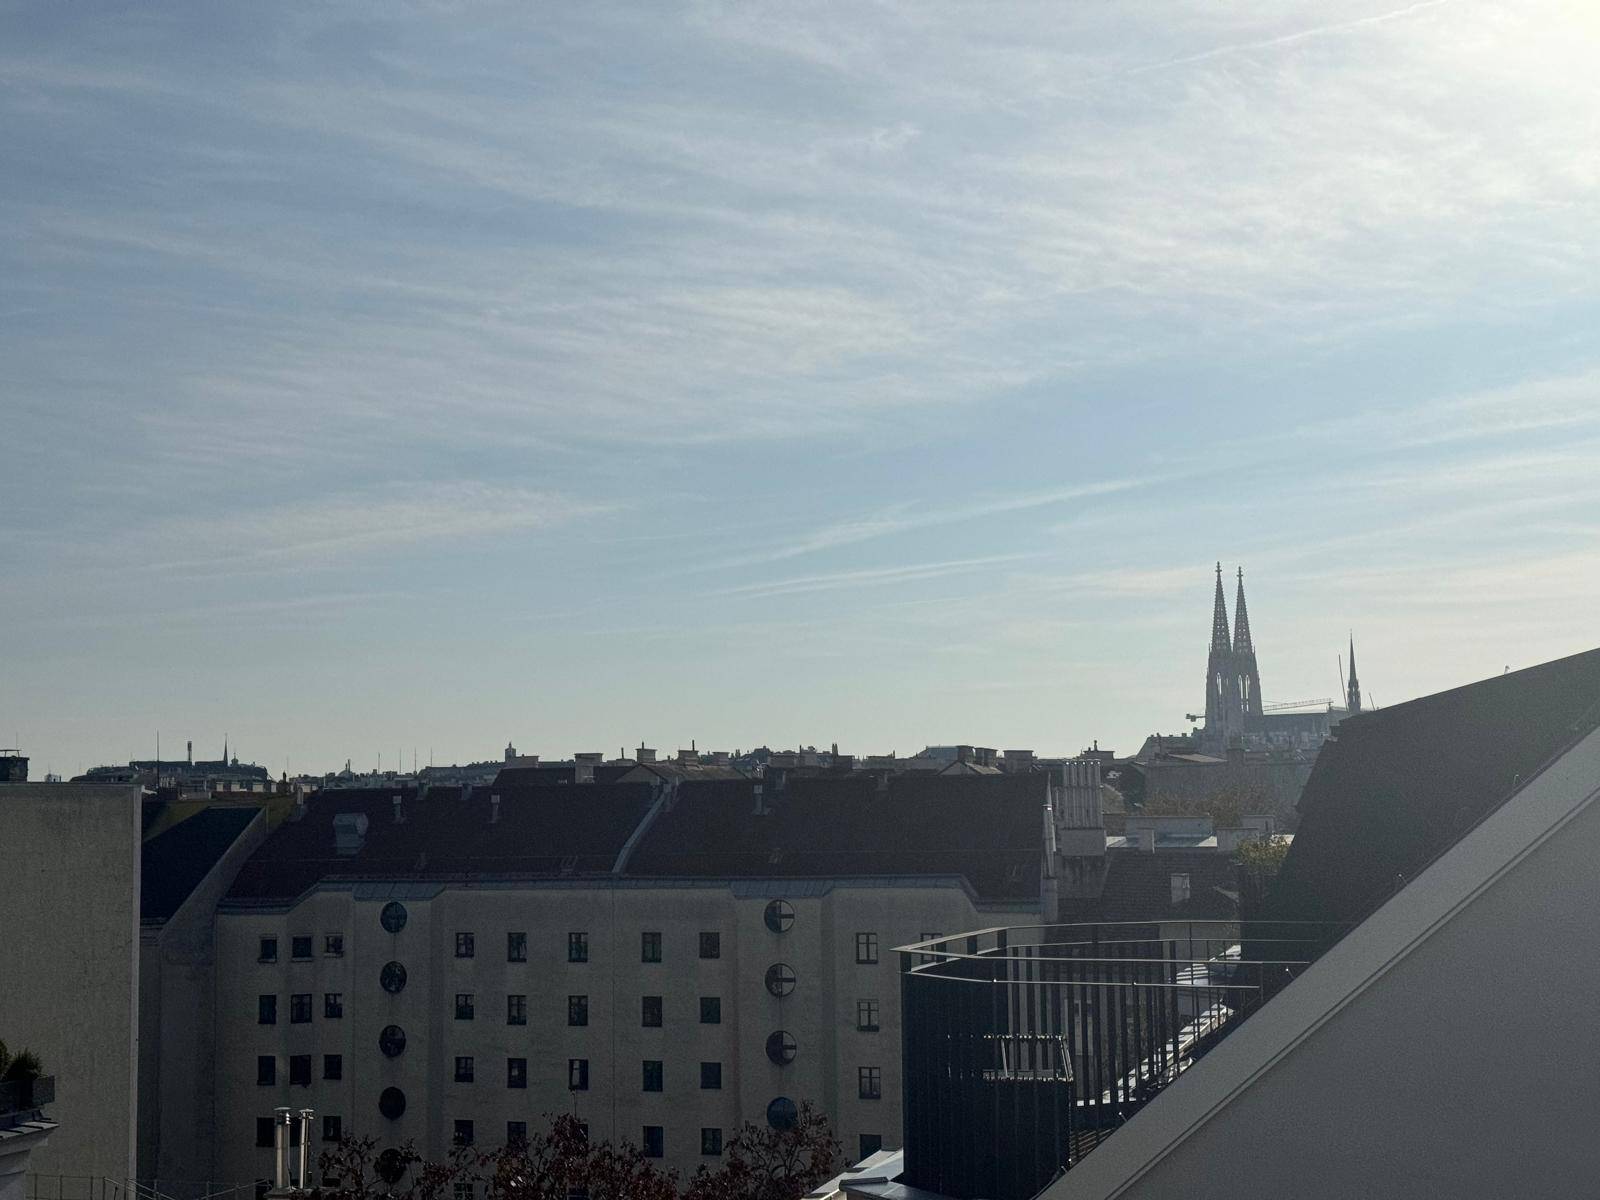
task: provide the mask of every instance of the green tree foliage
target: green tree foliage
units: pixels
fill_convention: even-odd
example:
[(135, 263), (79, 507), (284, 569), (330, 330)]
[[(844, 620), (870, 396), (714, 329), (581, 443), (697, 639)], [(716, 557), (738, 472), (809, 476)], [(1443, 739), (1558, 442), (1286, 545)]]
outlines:
[(376, 1138), (348, 1136), (318, 1157), (322, 1176), (335, 1181), (322, 1189), (323, 1200), (451, 1200), (456, 1184), (470, 1182), (485, 1200), (565, 1200), (578, 1193), (592, 1200), (797, 1200), (840, 1169), (841, 1149), (824, 1116), (807, 1102), (793, 1128), (779, 1131), (747, 1124), (726, 1146), (723, 1160), (714, 1171), (702, 1166), (685, 1188), (675, 1172), (664, 1169), (633, 1145), (591, 1141), (583, 1124), (571, 1115), (554, 1116), (538, 1138), (488, 1151), (459, 1146), (444, 1163), (424, 1160), (410, 1143), (381, 1150)]

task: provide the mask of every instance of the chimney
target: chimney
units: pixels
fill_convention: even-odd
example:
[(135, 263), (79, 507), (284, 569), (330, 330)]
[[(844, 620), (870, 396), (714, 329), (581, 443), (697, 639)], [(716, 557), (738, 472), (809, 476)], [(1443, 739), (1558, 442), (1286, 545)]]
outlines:
[(395, 824), (401, 824), (405, 823), (405, 818), (403, 810), (403, 803), (401, 794), (394, 794), (391, 798), (393, 808)]
[(307, 809), (306, 802), (306, 791), (304, 783), (297, 781), (294, 786), (295, 806), (289, 818), (294, 821), (300, 821), (305, 817)]
[(699, 755), (697, 750), (693, 748), (687, 751), (680, 749), (678, 753), (678, 761), (681, 766), (699, 765)]
[(490, 799), (490, 824), (497, 824), (500, 819), (500, 810), (501, 798), (499, 794), (491, 794)]
[(754, 813), (757, 815), (764, 815), (766, 811), (764, 799), (764, 784), (758, 781), (753, 785), (754, 805)]
[(291, 1111), (288, 1107), (277, 1107), (274, 1114), (275, 1192), (283, 1195), (290, 1191), (289, 1166), (289, 1150)]
[(656, 763), (657, 751), (652, 748), (646, 748), (641, 744), (637, 752), (637, 761), (642, 764)]
[(193, 764), (193, 743), (191, 739), (187, 743), (187, 752), (186, 759), (187, 765), (192, 766)]
[(300, 1128), (300, 1146), (298, 1188), (303, 1192), (308, 1191), (308, 1164), (311, 1139), (312, 1122), (315, 1114), (313, 1109), (305, 1108), (299, 1110)]
[(574, 781), (578, 783), (594, 783), (595, 766), (603, 765), (604, 759), (603, 752), (580, 752), (574, 754)]

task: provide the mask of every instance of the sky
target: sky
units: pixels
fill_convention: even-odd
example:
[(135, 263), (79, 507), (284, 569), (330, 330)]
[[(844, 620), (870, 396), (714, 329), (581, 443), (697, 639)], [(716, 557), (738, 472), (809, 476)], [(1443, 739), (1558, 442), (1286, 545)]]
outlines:
[(19, 741), (37, 776), (139, 757), (232, 749), (279, 772), (496, 758), (509, 740), (525, 753), (813, 745), (871, 754), (958, 742), (1070, 754), (1093, 742), (1125, 753), (1201, 705), (1215, 563), (1244, 572), (1267, 702), (1333, 697), (1352, 630), (1368, 697), (1382, 706), (1596, 645), (1600, 620), (1600, 10), (1588, 0), (1251, 0), (1072, 2), (651, 3), (632, 4), (0, 4), (0, 744)]

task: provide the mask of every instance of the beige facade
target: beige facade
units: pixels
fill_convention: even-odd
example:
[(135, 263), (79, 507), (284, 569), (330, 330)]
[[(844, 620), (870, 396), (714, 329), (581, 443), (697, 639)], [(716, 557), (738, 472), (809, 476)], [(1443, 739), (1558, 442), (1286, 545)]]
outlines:
[[(773, 1100), (814, 1101), (827, 1112), (850, 1158), (873, 1139), (894, 1147), (901, 1141), (899, 983), (895, 946), (933, 934), (1016, 921), (1017, 908), (982, 910), (959, 879), (664, 881), (603, 879), (500, 882), (483, 876), (468, 883), (324, 883), (287, 908), (224, 901), (217, 923), (217, 1138), (210, 1178), (241, 1181), (269, 1174), (270, 1150), (257, 1147), (257, 1123), (279, 1105), (309, 1108), (338, 1119), (342, 1133), (375, 1134), (388, 1144), (413, 1139), (428, 1158), (447, 1155), (459, 1121), (470, 1121), (476, 1145), (498, 1146), (515, 1120), (537, 1133), (545, 1114), (575, 1112), (599, 1138), (645, 1143), (647, 1127), (660, 1129), (665, 1164), (686, 1175), (716, 1158), (702, 1154), (703, 1130), (731, 1138), (742, 1122), (763, 1123)], [(788, 966), (794, 990), (780, 998), (766, 989), (769, 967)], [(793, 1062), (775, 1065), (766, 1048), (776, 1032), (793, 1038)], [(774, 933), (764, 915), (775, 898), (793, 908), (792, 925)], [(390, 1087), (405, 1094), (405, 1112), (392, 1119), (380, 1113), (379, 1098)], [(391, 1057), (379, 1047), (387, 1026), (404, 1031), (404, 1049)], [(390, 902), (404, 906), (404, 928), (390, 933), (381, 917)], [(389, 962), (405, 968), (404, 987), (392, 993), (381, 982)], [(508, 934), (526, 934), (526, 961), (508, 961)], [(569, 1090), (569, 1063), (587, 1063), (587, 1089)], [(569, 961), (569, 934), (585, 935), (588, 961)], [(526, 1024), (508, 1024), (508, 997), (524, 997)], [(525, 1060), (526, 1087), (507, 1086), (511, 1060)], [(860, 1005), (875, 1001), (877, 1030), (861, 1030)], [(276, 1024), (260, 1023), (261, 996), (275, 996)], [(290, 1084), (292, 1057), (309, 1066), (309, 1084)], [(587, 1024), (568, 1023), (572, 997), (583, 997)], [(660, 1063), (660, 1091), (646, 1089), (646, 1063)], [(262, 938), (276, 939), (276, 962), (259, 962)], [(258, 1058), (272, 1059), (272, 1084), (258, 1084)], [(472, 996), (472, 1020), (457, 1019), (457, 996)], [(650, 997), (660, 997), (660, 1026), (645, 1024)], [(715, 1064), (721, 1087), (703, 1086), (702, 1064)], [(456, 1059), (472, 1059), (472, 1081), (457, 1081)], [(294, 959), (295, 937), (311, 938), (311, 957)], [(457, 934), (472, 934), (472, 957), (457, 956)], [(660, 934), (660, 962), (646, 961), (650, 934)], [(721, 1021), (701, 1020), (704, 1000), (716, 1000)], [(702, 934), (716, 935), (716, 957), (702, 957)], [(297, 1017), (295, 996), (310, 997), (308, 1021)], [(328, 1078), (326, 1055), (339, 1055), (337, 1080)], [(338, 996), (342, 1016), (327, 1016), (329, 994)], [(342, 939), (339, 954), (330, 953), (329, 935)]]
[(38, 1053), (57, 1082), (51, 1117), (61, 1126), (33, 1156), (29, 1169), (40, 1174), (130, 1179), (135, 1174), (139, 987), (140, 787), (124, 785), (0, 784), (0, 963), (0, 1035), (14, 1051), (25, 1047)]

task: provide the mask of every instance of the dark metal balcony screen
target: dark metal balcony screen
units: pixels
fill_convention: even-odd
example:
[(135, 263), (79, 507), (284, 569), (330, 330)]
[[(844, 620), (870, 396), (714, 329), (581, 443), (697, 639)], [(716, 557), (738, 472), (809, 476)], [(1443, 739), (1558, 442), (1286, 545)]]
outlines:
[[(901, 948), (906, 1171), (902, 1182), (956, 1199), (1028, 1200), (1095, 1147), (1307, 964), (1309, 943), (1303, 933), (1285, 945), (1297, 958), (1241, 961), (1238, 934), (1220, 935), (1216, 926), (1140, 925), (1020, 926), (943, 938)], [(1252, 938), (1252, 953), (1265, 945)]]

